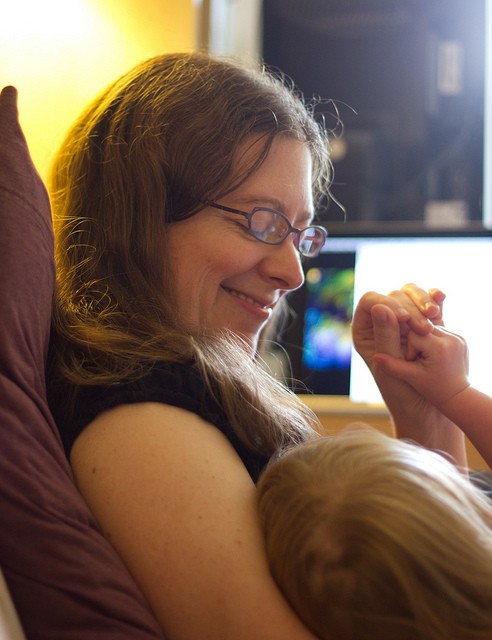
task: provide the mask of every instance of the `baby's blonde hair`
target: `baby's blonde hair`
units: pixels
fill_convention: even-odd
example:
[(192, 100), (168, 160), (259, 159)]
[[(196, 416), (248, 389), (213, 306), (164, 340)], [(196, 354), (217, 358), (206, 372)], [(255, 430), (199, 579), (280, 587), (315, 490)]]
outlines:
[(272, 574), (291, 605), (317, 636), (326, 640), (464, 640), (492, 638), (492, 509), (487, 499), (453, 465), (438, 454), (367, 429), (326, 438), (294, 448), (266, 470), (258, 484), (259, 506)]

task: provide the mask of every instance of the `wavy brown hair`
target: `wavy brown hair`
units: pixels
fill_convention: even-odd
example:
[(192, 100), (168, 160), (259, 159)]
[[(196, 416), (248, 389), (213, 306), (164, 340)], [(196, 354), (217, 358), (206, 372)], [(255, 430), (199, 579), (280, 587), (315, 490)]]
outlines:
[[(305, 438), (313, 418), (286, 389), (258, 371), (254, 362), (246, 362), (241, 348), (223, 346), (238, 342), (233, 336), (208, 335), (205, 329), (193, 336), (176, 314), (172, 297), (173, 267), (166, 258), (167, 225), (198, 213), (206, 200), (216, 201), (239, 186), (261, 166), (276, 136), (289, 136), (304, 142), (312, 153), (315, 198), (329, 192), (329, 169), (327, 132), (290, 83), (260, 67), (252, 67), (198, 53), (161, 55), (142, 63), (107, 87), (88, 107), (69, 132), (53, 164), (50, 182), (56, 241), (57, 285), (53, 315), (53, 336), (49, 370), (50, 394), (59, 404), (63, 401), (68, 416), (81, 385), (112, 384), (145, 374), (156, 361), (193, 362), (211, 384), (243, 441), (254, 450), (270, 453), (287, 437), (298, 441)], [(264, 141), (255, 157), (247, 167), (238, 161), (238, 149), (254, 136)]]
[(351, 432), (296, 447), (267, 469), (258, 482), (259, 507), (266, 538), (267, 553), (274, 578), (293, 608), (316, 635), (322, 640), (489, 640), (492, 636), (492, 508), (488, 498), (477, 489), (449, 462), (439, 454), (370, 430), (356, 429)]

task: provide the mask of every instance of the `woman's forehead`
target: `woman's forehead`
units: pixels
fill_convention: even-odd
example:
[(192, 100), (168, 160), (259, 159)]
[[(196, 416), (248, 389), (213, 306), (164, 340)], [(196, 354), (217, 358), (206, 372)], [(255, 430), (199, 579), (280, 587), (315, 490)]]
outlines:
[[(288, 205), (287, 201), (295, 194), (297, 200), (304, 200), (304, 204), (299, 203), (300, 207), (305, 210), (305, 216), (308, 220), (313, 214), (312, 191), (312, 156), (308, 144), (293, 137), (277, 136), (272, 142), (267, 154), (258, 168), (252, 172), (242, 184), (227, 195), (232, 196), (237, 204), (256, 206), (264, 206), (276, 209), (283, 212)], [(264, 141), (260, 138), (245, 144), (245, 149), (240, 157), (239, 172), (242, 165), (244, 171), (253, 164), (258, 155), (264, 148)]]

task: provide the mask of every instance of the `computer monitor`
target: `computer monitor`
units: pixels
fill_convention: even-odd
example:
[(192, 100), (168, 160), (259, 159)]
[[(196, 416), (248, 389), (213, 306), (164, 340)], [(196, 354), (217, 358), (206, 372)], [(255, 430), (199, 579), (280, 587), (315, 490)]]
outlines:
[(290, 357), (293, 377), (302, 381), (314, 394), (348, 396), (352, 402), (381, 403), (382, 399), (369, 371), (352, 346), (350, 329), (353, 310), (362, 295), (369, 290), (387, 293), (411, 281), (424, 288), (437, 287), (445, 291), (444, 316), (447, 329), (463, 336), (468, 342), (470, 353), (470, 379), (475, 386), (492, 395), (492, 299), (489, 282), (492, 275), (492, 231), (485, 230), (461, 232), (423, 230), (406, 232), (363, 232), (332, 234), (320, 255), (306, 264), (306, 284), (290, 301), (298, 319), (287, 334), (285, 346)]

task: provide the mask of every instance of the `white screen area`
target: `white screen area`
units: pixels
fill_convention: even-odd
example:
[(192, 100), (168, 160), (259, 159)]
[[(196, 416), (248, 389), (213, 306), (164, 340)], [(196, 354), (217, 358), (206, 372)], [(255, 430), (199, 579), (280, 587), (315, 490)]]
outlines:
[[(372, 290), (387, 293), (409, 282), (414, 282), (425, 289), (437, 287), (446, 293), (444, 308), (445, 325), (450, 330), (463, 336), (468, 342), (470, 354), (470, 379), (473, 385), (492, 396), (491, 360), (492, 356), (492, 296), (490, 292), (490, 280), (492, 276), (492, 238), (442, 238), (374, 238), (329, 240), (326, 246), (331, 251), (355, 250), (356, 256), (354, 294), (354, 306), (365, 292)], [(365, 364), (355, 351), (352, 356), (350, 382), (350, 399), (355, 402), (377, 403), (382, 401), (380, 394)]]
[(485, 90), (484, 99), (484, 159), (483, 182), (483, 223), (486, 228), (492, 228), (492, 0), (486, 0), (485, 6), (486, 10), (485, 31), (485, 73), (484, 86)]

